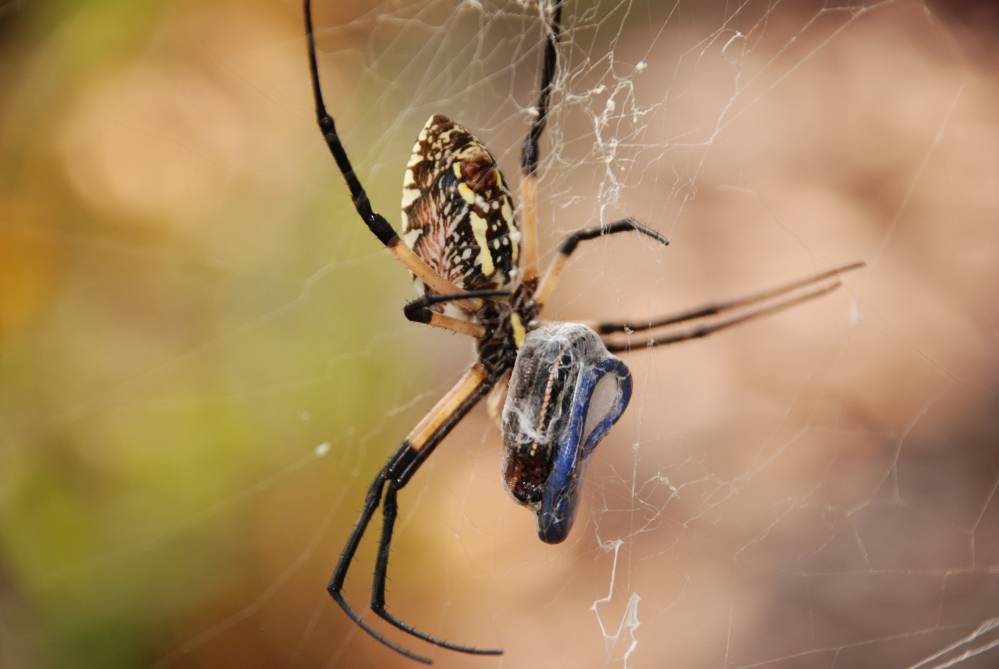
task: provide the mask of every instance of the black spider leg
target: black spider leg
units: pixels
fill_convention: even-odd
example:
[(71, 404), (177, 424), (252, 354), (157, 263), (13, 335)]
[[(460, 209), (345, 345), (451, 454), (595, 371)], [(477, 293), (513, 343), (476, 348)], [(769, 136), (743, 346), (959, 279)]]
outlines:
[(719, 314), (728, 311), (770, 300), (865, 266), (862, 260), (837, 267), (769, 289), (734, 299), (710, 303), (680, 312), (642, 321), (599, 322), (593, 326), (600, 335), (621, 332), (637, 332), (676, 324)]
[(383, 507), (383, 525), (374, 578), (371, 606), (375, 613), (400, 629), (431, 643), (448, 649), (475, 654), (501, 654), (502, 650), (480, 649), (448, 643), (416, 630), (391, 615), (385, 608), (385, 583), (387, 575), (388, 556), (397, 509), (396, 495), (451, 430), (489, 390), (503, 370), (488, 371), (480, 365), (475, 365), (420, 423), (378, 473), (369, 488), (361, 514), (350, 535), (330, 579), (327, 590), (352, 621), (385, 646), (409, 658), (425, 664), (432, 664), (431, 660), (406, 649), (389, 640), (363, 620), (348, 604), (342, 594), (343, 585), (359, 544), (375, 511), (382, 502), (383, 491), (388, 484)]
[(643, 224), (632, 218), (625, 218), (608, 224), (604, 226), (595, 226), (579, 230), (568, 235), (559, 247), (558, 253), (549, 266), (539, 285), (535, 294), (535, 301), (540, 305), (544, 304), (554, 290), (561, 275), (580, 242), (592, 240), (603, 236), (626, 232), (636, 232), (652, 238), (664, 245), (669, 245), (668, 239), (657, 231)]
[(545, 51), (540, 82), (540, 92), (534, 120), (522, 147), (521, 164), (523, 176), (533, 175), (537, 169), (539, 158), (539, 140), (545, 128), (550, 97), (557, 60), (557, 49), (561, 34), (561, 24), (562, 0), (555, 0), (551, 25), (546, 32), (546, 40)]
[(542, 64), (540, 82), (540, 91), (533, 121), (522, 146), (521, 161), (521, 203), (520, 212), (522, 221), (520, 259), (521, 281), (530, 286), (537, 285), (538, 253), (537, 169), (540, 155), (539, 142), (546, 125), (550, 99), (557, 62), (557, 51), (561, 33), (562, 0), (554, 0), (550, 25), (546, 26), (545, 50)]
[(511, 297), (512, 292), (508, 290), (476, 290), (444, 295), (426, 294), (407, 303), (404, 307), (404, 315), (411, 321), (421, 323), (429, 323), (434, 314), (429, 307), (438, 304), (475, 298)]
[(722, 330), (783, 311), (828, 294), (842, 285), (841, 281), (837, 280), (829, 284), (766, 307), (728, 318), (705, 323), (684, 329), (679, 332), (646, 338), (636, 343), (604, 340), (609, 352), (626, 352), (673, 344), (704, 337)]
[(367, 195), (353, 168), (338, 134), (334, 120), (327, 110), (322, 93), (318, 69), (311, 6), (311, 0), (304, 0), (305, 23), (311, 84), (315, 106), (316, 117), (319, 127), (351, 194), (354, 206), (361, 219), (378, 240), (401, 262), (426, 285), (438, 293), (453, 293), (461, 290), (433, 270), (407, 245), (402, 243), (396, 232), (383, 216), (373, 210)]
[(590, 240), (607, 235), (630, 231), (637, 232), (650, 237), (665, 245), (669, 245), (669, 240), (659, 232), (629, 217), (611, 223), (604, 226), (595, 226), (576, 231), (567, 236), (559, 248), (559, 253), (567, 259), (571, 256), (580, 242)]
[[(371, 627), (354, 611), (343, 596), (342, 589), (349, 567), (352, 562), (359, 544), (375, 511), (380, 503), (389, 465), (386, 465), (377, 475), (368, 490), (362, 512), (351, 533), (328, 583), (327, 591), (351, 620), (371, 636), (398, 653), (422, 663), (431, 664), (430, 659), (416, 654), (393, 643)], [(389, 463), (399, 458), (409, 447), (405, 442), (400, 449), (394, 454)]]
[(354, 170), (338, 135), (334, 121), (326, 108), (320, 84), (316, 54), (311, 7), (311, 0), (304, 0), (305, 27), (306, 31), (311, 82), (318, 124), (326, 142), (349, 189), (356, 210), (371, 232), (386, 246), (397, 244), (399, 239), (391, 225), (379, 214), (373, 211), (368, 197)]
[[(402, 621), (385, 608), (385, 588), (390, 547), (397, 511), (396, 493), (404, 486), (419, 467), (453, 428), (490, 389), (501, 373), (495, 371), (491, 374), (478, 363), (469, 373), (475, 373), (477, 369), (481, 379), (471, 392), (463, 397), (459, 396), (460, 401), (435, 428), (429, 439), (422, 448), (413, 451), (397, 461), (393, 475), (388, 478), (387, 487), (383, 503), (383, 524), (373, 582), (371, 608), (375, 613), (397, 628), (425, 641), (450, 650), (479, 655), (498, 655), (504, 652), (498, 649), (481, 649), (450, 643), (420, 631)], [(414, 431), (419, 433), (420, 426)]]

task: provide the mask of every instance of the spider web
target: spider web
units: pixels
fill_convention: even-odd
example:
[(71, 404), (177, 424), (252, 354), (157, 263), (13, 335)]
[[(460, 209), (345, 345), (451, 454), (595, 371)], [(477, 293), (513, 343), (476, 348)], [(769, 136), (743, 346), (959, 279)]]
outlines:
[[(414, 626), (456, 642), (506, 649), (502, 659), (461, 657), (388, 631), (391, 638), (445, 666), (804, 668), (995, 666), (999, 661), (999, 432), (996, 391), (999, 318), (995, 304), (997, 225), (995, 15), (985, 2), (638, 1), (569, 3), (540, 174), (543, 261), (569, 231), (631, 215), (670, 236), (670, 248), (623, 235), (582, 246), (545, 315), (558, 320), (650, 316), (752, 291), (854, 259), (869, 262), (831, 297), (707, 340), (632, 354), (636, 397), (592, 461), (575, 530), (560, 547), (541, 544), (531, 514), (511, 503), (498, 479), (501, 439), (483, 410), (464, 420), (402, 494), (388, 590), (390, 608)], [(467, 341), (407, 323), (400, 312), (413, 287), (359, 223), (312, 120), (298, 2), (255, 7), (176, 0), (157, 11), (89, 5), (44, 15), (18, 3), (0, 3), (0, 19), (27, 28), (5, 51), (3, 213), (0, 418), (0, 667), (413, 666), (352, 626), (322, 590), (372, 477), (400, 440), (474, 357)], [(407, 153), (427, 116), (443, 112), (489, 145), (516, 188), (520, 143), (534, 113), (543, 20), (536, 2), (444, 1), (353, 3), (316, 1), (317, 36), (327, 101), (372, 202), (394, 223)], [(362, 611), (369, 596), (376, 522), (350, 573), (346, 596)]]

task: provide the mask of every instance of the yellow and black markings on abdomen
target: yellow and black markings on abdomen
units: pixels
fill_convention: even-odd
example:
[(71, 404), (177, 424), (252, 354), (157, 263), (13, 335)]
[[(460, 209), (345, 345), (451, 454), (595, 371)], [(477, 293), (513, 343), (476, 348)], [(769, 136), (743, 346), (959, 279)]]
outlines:
[(490, 152), (467, 130), (441, 115), (435, 115), (428, 120), (416, 142), (405, 172), (402, 202), (402, 238), (422, 260), (444, 277), (465, 290), (509, 288), (515, 280), (519, 253), (520, 234), (514, 212), (512, 197), (499, 168)]

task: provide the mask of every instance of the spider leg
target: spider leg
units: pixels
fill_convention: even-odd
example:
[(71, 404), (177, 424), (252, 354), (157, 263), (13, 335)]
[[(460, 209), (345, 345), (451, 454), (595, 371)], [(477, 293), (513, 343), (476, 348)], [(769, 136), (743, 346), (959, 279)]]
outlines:
[(640, 321), (598, 322), (592, 325), (594, 330), (602, 335), (620, 332), (637, 332), (666, 326), (714, 315), (766, 301), (838, 276), (850, 271), (864, 267), (865, 263), (861, 261), (843, 265), (769, 289), (734, 299), (705, 304), (690, 309), (656, 318)]
[(374, 579), (371, 607), (374, 612), (392, 625), (409, 634), (430, 643), (450, 650), (477, 655), (500, 655), (504, 652), (499, 649), (483, 649), (451, 643), (420, 631), (402, 621), (387, 610), (385, 600), (385, 586), (387, 575), (389, 552), (397, 510), (396, 494), (399, 486), (390, 480), (383, 503), (383, 528), (379, 547)]
[(425, 418), (416, 426), (407, 439), (410, 444), (425, 444), (421, 449), (415, 449), (411, 464), (400, 460), (400, 471), (390, 478), (383, 505), (383, 524), (373, 583), (371, 607), (375, 613), (397, 628), (425, 641), (448, 649), (472, 654), (493, 655), (502, 654), (502, 650), (476, 648), (449, 643), (422, 632), (401, 621), (387, 610), (385, 600), (385, 589), (389, 552), (397, 509), (396, 494), (408, 481), (417, 468), (455, 425), (488, 391), (495, 381), (496, 373), (490, 376), (481, 364), (476, 364), (448, 394), (444, 396)]
[(407, 303), (404, 308), (404, 315), (411, 321), (425, 324), (469, 335), (478, 338), (485, 337), (486, 329), (482, 324), (444, 315), (430, 310), (431, 305), (448, 302), (484, 298), (509, 297), (512, 293), (507, 290), (477, 290), (445, 295), (424, 295)]
[(459, 293), (459, 288), (436, 272), (403, 243), (395, 231), (383, 216), (373, 210), (365, 190), (355, 172), (337, 132), (334, 120), (327, 110), (322, 93), (318, 72), (311, 6), (311, 0), (304, 0), (305, 23), (312, 90), (315, 104), (318, 125), (350, 192), (355, 209), (366, 226), (389, 251), (426, 285), (439, 293)]
[(343, 585), (359, 544), (377, 508), (382, 505), (384, 521), (378, 552), (371, 606), (375, 613), (401, 629), (420, 638), (449, 649), (478, 654), (501, 654), (501, 650), (482, 650), (443, 642), (413, 629), (391, 616), (385, 609), (385, 583), (389, 549), (397, 510), (396, 493), (404, 486), (452, 429), (488, 391), (503, 370), (490, 371), (480, 364), (475, 364), (416, 426), (376, 476), (369, 488), (361, 514), (346, 543), (326, 588), (334, 600), (357, 625), (382, 644), (407, 657), (426, 664), (432, 664), (430, 659), (412, 652), (392, 642), (364, 621), (348, 604), (342, 594)]
[(566, 267), (570, 257), (574, 253), (580, 241), (588, 241), (602, 236), (625, 232), (637, 232), (655, 239), (664, 245), (668, 245), (669, 241), (660, 233), (644, 225), (632, 218), (626, 218), (609, 224), (605, 226), (596, 226), (579, 230), (569, 235), (563, 242), (559, 248), (558, 253), (551, 263), (542, 279), (534, 296), (535, 301), (540, 305), (544, 304), (553, 292), (562, 273)]
[(546, 30), (546, 40), (540, 80), (540, 91), (535, 116), (528, 134), (523, 143), (521, 156), (523, 225), (521, 249), (523, 281), (535, 280), (538, 272), (537, 190), (537, 178), (536, 173), (540, 155), (539, 141), (546, 125), (549, 103), (557, 61), (557, 49), (561, 34), (562, 0), (554, 0), (551, 10), (552, 17), (551, 23)]
[[(342, 588), (349, 567), (352, 562), (358, 546), (376, 509), (380, 503), (386, 479), (388, 464), (378, 474), (368, 490), (363, 510), (349, 537), (327, 586), (327, 590), (331, 596), (351, 620), (371, 636), (389, 648), (409, 658), (425, 664), (432, 664), (430, 659), (416, 654), (392, 642), (367, 624), (352, 608), (343, 597)], [(408, 444), (404, 444), (402, 448), (391, 458), (390, 463), (408, 448)]]
[(837, 279), (831, 283), (773, 304), (731, 317), (708, 322), (686, 328), (674, 333), (647, 337), (635, 343), (604, 338), (608, 350), (615, 353), (639, 350), (678, 343), (689, 340), (705, 337), (716, 332), (777, 313), (828, 294), (843, 284)]

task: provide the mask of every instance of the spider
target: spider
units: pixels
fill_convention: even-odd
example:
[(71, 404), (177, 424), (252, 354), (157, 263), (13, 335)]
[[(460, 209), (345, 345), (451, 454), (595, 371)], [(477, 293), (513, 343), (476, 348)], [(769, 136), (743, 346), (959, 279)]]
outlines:
[[(432, 661), (393, 642), (369, 625), (344, 599), (342, 588), (360, 542), (379, 506), (383, 517), (369, 608), (391, 625), (421, 640), (449, 650), (479, 655), (500, 655), (502, 651), (454, 644), (413, 628), (387, 610), (385, 592), (390, 549), (398, 508), (398, 494), (454, 427), (487, 393), (492, 414), (506, 394), (500, 424), (505, 446), (504, 480), (513, 498), (536, 513), (540, 540), (552, 544), (564, 541), (573, 525), (581, 480), (590, 454), (627, 407), (632, 389), (631, 373), (615, 353), (668, 345), (702, 337), (825, 295), (841, 285), (837, 275), (864, 265), (856, 261), (769, 290), (664, 316), (631, 322), (545, 323), (538, 319), (578, 244), (616, 233), (637, 232), (666, 246), (667, 238), (631, 217), (568, 234), (544, 274), (538, 271), (537, 175), (540, 139), (545, 129), (561, 34), (562, 0), (552, 0), (545, 10), (544, 52), (536, 112), (521, 150), (521, 204), (516, 208), (506, 181), (490, 151), (465, 128), (439, 114), (431, 117), (420, 132), (404, 175), (401, 237), (372, 205), (351, 164), (324, 99), (317, 66), (311, 0), (304, 0), (308, 61), (318, 124), (347, 186), (360, 219), (393, 256), (410, 271), (420, 295), (402, 309), (408, 319), (472, 337), (478, 359), (408, 435), (375, 476), (367, 492), (363, 508), (332, 573), (327, 590), (348, 617), (374, 639), (406, 657), (429, 665)], [(630, 335), (649, 332), (633, 347)], [(699, 321), (682, 329), (665, 327)]]

